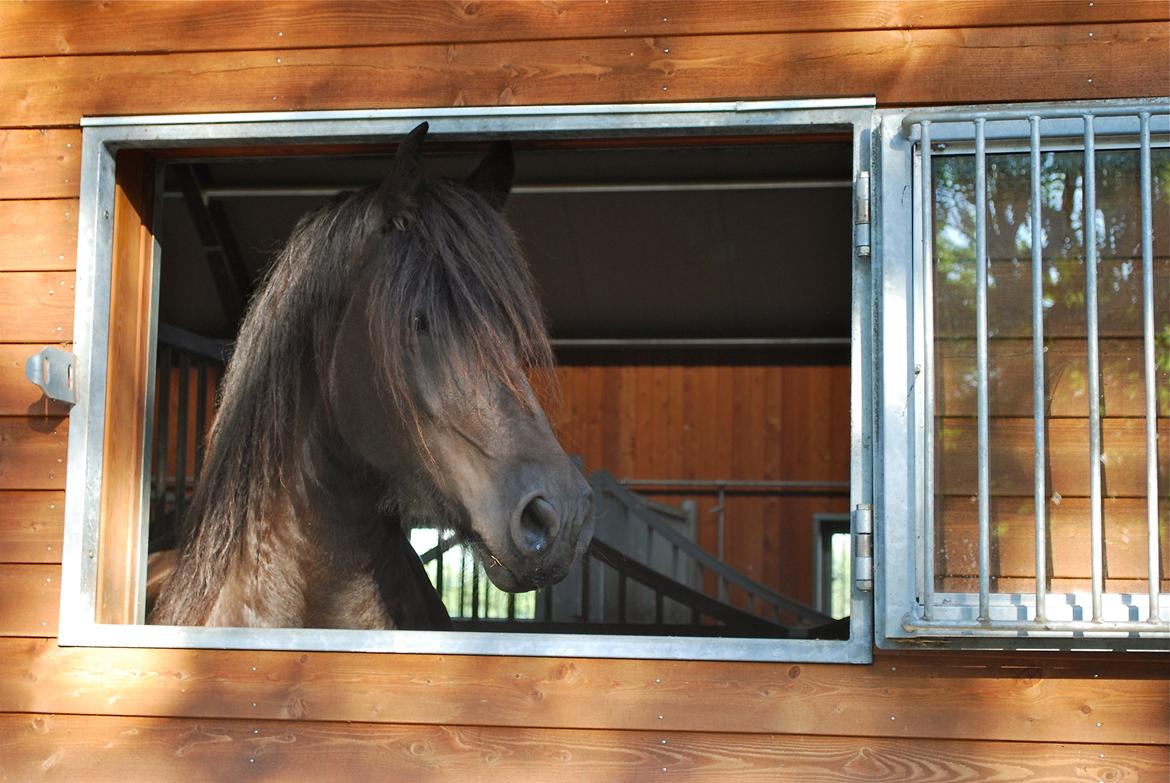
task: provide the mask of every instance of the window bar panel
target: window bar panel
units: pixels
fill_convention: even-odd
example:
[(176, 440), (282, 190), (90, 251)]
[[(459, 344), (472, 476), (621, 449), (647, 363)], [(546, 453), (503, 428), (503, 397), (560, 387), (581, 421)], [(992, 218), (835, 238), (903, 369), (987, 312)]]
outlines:
[(1103, 563), (1103, 522), (1101, 458), (1102, 454), (1101, 431), (1097, 282), (1095, 162), (1094, 117), (1086, 112), (1083, 116), (1084, 126), (1084, 222), (1083, 226), (1085, 255), (1086, 283), (1087, 386), (1089, 408), (1090, 510), (1092, 606), (1092, 622), (1097, 623), (1102, 621)]
[(1046, 550), (1046, 505), (1045, 460), (1046, 456), (1045, 433), (1045, 379), (1043, 307), (1043, 259), (1040, 116), (1033, 116), (1029, 118), (1030, 124), (1032, 298), (1034, 429), (1035, 592), (1035, 620), (1042, 623), (1046, 621), (1046, 581), (1047, 573)]
[(990, 519), (989, 442), (988, 336), (986, 218), (987, 212), (986, 177), (985, 118), (976, 118), (975, 123), (976, 136), (975, 177), (976, 217), (976, 312), (977, 364), (977, 391), (978, 525), (979, 621), (986, 624), (989, 620), (990, 586)]
[(1147, 508), (1148, 538), (1149, 622), (1157, 624), (1160, 612), (1159, 602), (1160, 584), (1157, 465), (1156, 392), (1155, 359), (1152, 201), (1152, 177), (1151, 166), (1149, 112), (1141, 112), (1140, 117), (1140, 158), (1141, 242), (1143, 265), (1143, 320), (1145, 387), (1146, 462), (1148, 504)]
[(924, 464), (925, 480), (923, 494), (923, 578), (922, 619), (932, 619), (935, 572), (935, 546), (934, 542), (935, 514), (934, 491), (935, 459), (934, 449), (935, 423), (934, 355), (933, 234), (933, 197), (932, 172), (931, 121), (922, 121), (921, 126), (921, 163), (923, 288), (924, 367)]

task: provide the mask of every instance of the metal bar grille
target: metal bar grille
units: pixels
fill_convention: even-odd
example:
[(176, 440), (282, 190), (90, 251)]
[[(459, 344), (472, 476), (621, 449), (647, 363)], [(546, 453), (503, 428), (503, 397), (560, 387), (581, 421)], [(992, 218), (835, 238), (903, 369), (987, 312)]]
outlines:
[[(1155, 257), (1152, 149), (1170, 147), (1170, 104), (1158, 101), (1145, 105), (1013, 108), (1005, 111), (942, 111), (909, 115), (903, 123), (902, 133), (917, 144), (916, 190), (920, 193), (917, 246), (923, 305), (918, 339), (924, 340), (919, 445), (922, 522), (918, 530), (919, 597), (902, 625), (907, 632), (987, 637), (1005, 633), (1042, 637), (1163, 638), (1170, 634), (1169, 600), (1161, 587), (1158, 467), (1157, 335), (1155, 286), (1166, 285), (1154, 272), (1166, 259)], [(1132, 153), (1137, 160), (1132, 191), (1140, 202), (1142, 381), (1134, 387), (1144, 393), (1144, 489), (1148, 540), (1143, 587), (1134, 595), (1107, 584), (1106, 503), (1115, 465), (1106, 466), (1103, 420), (1107, 413), (1101, 343), (1104, 293), (1111, 280), (1101, 277), (1102, 243), (1108, 244), (1113, 202), (1099, 201), (1100, 149), (1103, 155)], [(1083, 332), (1084, 412), (1087, 471), (1084, 525), (1089, 537), (1084, 555), (1086, 588), (1052, 587), (1052, 527), (1048, 509), (1062, 501), (1050, 483), (1050, 423), (1047, 355), (1051, 339), (1073, 340), (1062, 331), (1047, 335), (1045, 287), (1056, 272), (1046, 271), (1046, 187), (1045, 172), (1058, 155), (1082, 154), (1077, 181), (1065, 180), (1063, 187), (1076, 189), (1079, 245), (1083, 254)], [(951, 527), (943, 537), (937, 526), (949, 523), (937, 489), (939, 452), (935, 397), (942, 394), (936, 356), (935, 265), (943, 262), (935, 238), (947, 228), (934, 213), (939, 155), (969, 155), (970, 167), (949, 169), (967, 172), (973, 252), (973, 343), (974, 448), (972, 504), (976, 515), (970, 541), (976, 580), (968, 588), (965, 576), (948, 583), (937, 546), (964, 549)], [(991, 348), (997, 325), (988, 318), (1014, 278), (992, 270), (992, 257), (1003, 257), (1003, 236), (997, 236), (999, 255), (989, 253), (989, 230), (1002, 231), (1004, 202), (989, 203), (989, 191), (1016, 170), (994, 156), (1019, 155), (1019, 175), (1027, 185), (1026, 220), (1013, 240), (1032, 273), (1022, 278), (1029, 291), (1031, 398), (1031, 467), (1033, 590), (1017, 593), (1000, 587), (996, 499), (1005, 496), (997, 478), (1012, 466), (997, 463), (1002, 446), (992, 449), (993, 417), (1004, 416), (995, 397), (1028, 376), (1004, 377)], [(1069, 152), (1068, 124), (1081, 122), (1081, 143)], [(1117, 169), (1106, 169), (1110, 198), (1117, 199)], [(943, 126), (942, 138), (969, 140), (949, 150), (934, 141)], [(1061, 134), (1058, 146), (1048, 146), (1045, 131)], [(1080, 524), (1065, 512), (1061, 525)]]

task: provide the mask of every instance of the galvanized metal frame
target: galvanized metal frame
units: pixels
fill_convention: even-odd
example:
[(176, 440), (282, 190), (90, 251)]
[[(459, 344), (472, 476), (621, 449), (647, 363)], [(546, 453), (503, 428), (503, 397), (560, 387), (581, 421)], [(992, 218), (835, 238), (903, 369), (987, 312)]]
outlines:
[[(79, 403), (73, 410), (70, 430), (59, 642), (63, 645), (214, 648), (775, 661), (867, 662), (872, 659), (872, 607), (868, 594), (854, 586), (849, 641), (683, 638), (451, 632), (204, 628), (95, 624), (99, 499), (101, 493), (116, 152), (123, 149), (153, 150), (288, 143), (376, 143), (400, 138), (422, 119), (430, 121), (430, 137), (449, 140), (489, 138), (580, 138), (649, 135), (778, 134), (843, 130), (853, 132), (852, 167), (854, 183), (868, 173), (873, 98), (787, 101), (379, 110), (90, 118), (84, 119), (74, 342)], [(851, 506), (872, 503), (873, 382), (872, 347), (874, 298), (868, 258), (853, 252), (852, 343)], [(151, 333), (156, 329), (157, 308), (152, 306)]]
[[(878, 456), (875, 468), (879, 483), (878, 571), (883, 579), (875, 599), (877, 646), (896, 647), (926, 642), (951, 646), (1140, 649), (1165, 649), (1170, 635), (1170, 613), (1158, 588), (1156, 444), (1153, 361), (1152, 229), (1150, 222), (1149, 151), (1154, 133), (1157, 146), (1170, 146), (1170, 99), (1156, 99), (879, 112), (874, 167), (878, 175), (875, 262), (881, 282), (881, 322), (877, 361), (882, 370)], [(1093, 215), (1093, 149), (1127, 149), (1140, 151), (1143, 246), (1143, 331), (1145, 335), (1147, 469), (1150, 542), (1148, 596), (1104, 592), (1101, 518), (1099, 392), (1090, 391), (1090, 427), (1092, 431), (1092, 589), (1087, 596), (1046, 591), (1043, 401), (1043, 320), (1034, 295), (1033, 304), (1034, 396), (1036, 456), (1032, 470), (1037, 506), (1035, 594), (990, 592), (988, 570), (987, 467), (986, 262), (976, 264), (978, 395), (979, 592), (975, 593), (938, 593), (933, 585), (933, 486), (934, 474), (933, 373), (932, 206), (929, 202), (931, 157), (941, 154), (973, 155), (976, 162), (976, 258), (984, 259), (986, 220), (984, 175), (986, 148), (1031, 154), (1033, 203), (1038, 206), (1040, 150), (1086, 150), (1086, 215)], [(1095, 284), (1086, 283), (1089, 363), (1096, 365)], [(1086, 219), (1089, 275), (1095, 277), (1092, 219)], [(1040, 257), (1040, 221), (1033, 221), (1033, 260)], [(1033, 290), (1040, 291), (1040, 264), (1034, 264)]]

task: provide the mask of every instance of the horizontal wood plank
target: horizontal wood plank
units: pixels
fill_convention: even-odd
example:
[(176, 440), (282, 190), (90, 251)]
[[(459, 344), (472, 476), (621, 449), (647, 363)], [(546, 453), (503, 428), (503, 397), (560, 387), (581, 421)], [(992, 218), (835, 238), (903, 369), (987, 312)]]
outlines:
[(1163, 656), (1127, 656), (1101, 668), (1049, 666), (1040, 658), (1025, 659), (1015, 668), (990, 665), (995, 657), (922, 660), (913, 655), (883, 655), (871, 666), (760, 664), (683, 661), (655, 661), (242, 651), (61, 648), (52, 640), (0, 639), (0, 712), (32, 712), (463, 725), (691, 731), (967, 739), (976, 731), (985, 740), (1167, 744), (1170, 733), (1170, 701), (1165, 698), (1168, 671)]
[(45, 199), (28, 201), (0, 201), (0, 235), (6, 239), (0, 249), (0, 271), (55, 270), (73, 270), (75, 266), (78, 229), (77, 216), (78, 203), (76, 199)]
[(1167, 7), (1158, 0), (1098, 0), (1092, 4), (1077, 0), (1038, 0), (1022, 5), (993, 0), (887, 0), (859, 3), (849, 0), (823, 0), (813, 3), (786, 0), (721, 2), (718, 12), (688, 0), (576, 0), (564, 3), (536, 3), (523, 0), (482, 0), (476, 3), (428, 0), (347, 4), (323, 0), (254, 3), (249, 0), (138, 3), (58, 2), (0, 4), (0, 26), (8, 32), (0, 41), (0, 57), (224, 50), (274, 49), (542, 39), (849, 30), (878, 30), (944, 27), (1013, 26), (1167, 20)]
[(1170, 70), (1150, 66), (1165, 57), (1170, 30), (1163, 22), (1133, 24), (878, 31), (609, 39), (260, 51), (78, 57), (14, 58), (0, 60), (0, 126), (27, 127), (76, 124), (82, 115), (97, 115), (393, 107), (819, 97), (829, 95), (875, 95), (883, 105), (1163, 95), (1170, 91)]
[(36, 564), (0, 564), (0, 637), (47, 637), (56, 635), (61, 571), (60, 565)]
[[(990, 415), (997, 417), (1031, 417), (1033, 412), (1032, 345), (1030, 339), (992, 339), (988, 341), (988, 367)], [(1143, 417), (1145, 413), (1144, 343), (1141, 338), (1099, 340), (1099, 352), (1103, 410), (1109, 417)], [(1049, 339), (1044, 353), (1046, 414), (1055, 417), (1086, 417), (1088, 413), (1086, 339)], [(936, 413), (943, 416), (975, 416), (977, 411), (976, 348), (974, 340), (943, 340), (936, 343)], [(1157, 416), (1170, 418), (1170, 367), (1155, 368), (1155, 397)]]
[(0, 417), (0, 490), (55, 490), (64, 489), (66, 470), (68, 419), (53, 416)]
[(613, 782), (665, 777), (690, 781), (827, 781), (893, 779), (908, 782), (945, 779), (1046, 780), (1088, 778), (1116, 781), (1164, 778), (1170, 766), (1167, 747), (1090, 744), (883, 739), (707, 733), (397, 725), (275, 722), (35, 715), (0, 715), (0, 777), (25, 780), (53, 777), (91, 781), (160, 780), (205, 781), (342, 781), (383, 779), (445, 781), (491, 779), (515, 781), (581, 780)]
[[(34, 344), (0, 344), (0, 416), (59, 416), (66, 415), (70, 409), (67, 405), (49, 400), (38, 387), (31, 382), (25, 374), (26, 360), (45, 346)], [(55, 345), (69, 351), (69, 343)]]
[[(79, 192), (81, 139), (81, 131), (72, 129), (0, 129), (0, 200), (76, 198)], [(76, 125), (80, 119), (79, 115), (63, 124)], [(7, 85), (10, 90), (22, 91), (21, 85)], [(9, 93), (3, 100), (17, 99), (16, 93)], [(32, 125), (61, 124), (43, 121)]]
[(57, 343), (72, 340), (75, 272), (0, 272), (0, 343)]
[[(1001, 418), (991, 420), (989, 427), (989, 456), (990, 488), (992, 495), (1033, 496), (1034, 433), (1032, 419)], [(1102, 419), (1103, 490), (1105, 497), (1144, 497), (1147, 493), (1145, 427), (1144, 419)], [(1046, 443), (1048, 474), (1048, 493), (1064, 498), (1089, 496), (1088, 419), (1050, 419), (1047, 426)], [(974, 418), (942, 418), (936, 420), (936, 493), (972, 497), (977, 493), (977, 426)], [(1165, 487), (1170, 479), (1170, 449), (1159, 448), (1157, 469), (1159, 486)], [(1160, 418), (1157, 422), (1159, 442), (1170, 442), (1170, 419)]]
[(2, 491), (0, 495), (0, 562), (19, 563), (60, 563), (63, 532), (64, 493), (59, 491)]

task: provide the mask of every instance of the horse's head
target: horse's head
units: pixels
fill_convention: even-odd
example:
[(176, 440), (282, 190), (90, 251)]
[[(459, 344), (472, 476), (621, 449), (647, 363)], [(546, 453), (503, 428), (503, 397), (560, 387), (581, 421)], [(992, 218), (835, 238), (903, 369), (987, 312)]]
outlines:
[(373, 230), (355, 264), (353, 291), (332, 347), (327, 390), (331, 417), (345, 444), (388, 480), (385, 502), (409, 523), (453, 527), (475, 545), (491, 581), (503, 589), (517, 592), (560, 580), (592, 535), (592, 496), (587, 482), (559, 445), (529, 382), (529, 372), (552, 369), (543, 317), (527, 266), (500, 211), (512, 181), (511, 147), (497, 143), (466, 184), (430, 181), (421, 177), (420, 148), (426, 124), (412, 132), (400, 147), (393, 170), (371, 199)]

